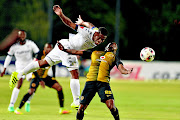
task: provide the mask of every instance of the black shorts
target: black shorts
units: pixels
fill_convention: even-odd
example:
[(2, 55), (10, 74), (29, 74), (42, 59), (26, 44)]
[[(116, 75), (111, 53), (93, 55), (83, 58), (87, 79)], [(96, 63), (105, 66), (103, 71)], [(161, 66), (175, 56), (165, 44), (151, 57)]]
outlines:
[(101, 102), (105, 102), (105, 101), (110, 99), (114, 99), (113, 94), (110, 87), (109, 83), (102, 82), (98, 81), (90, 81), (86, 82), (85, 86), (81, 95), (80, 103), (83, 104), (89, 105), (89, 104), (95, 95), (97, 91), (100, 98), (101, 98)]
[[(52, 79), (52, 77), (48, 76), (45, 78), (41, 78), (45, 83), (45, 85), (51, 88), (56, 82), (57, 84), (57, 81)], [(39, 85), (39, 80), (36, 79), (38, 78), (33, 78), (31, 81), (29, 89), (30, 88), (34, 88), (36, 90)]]

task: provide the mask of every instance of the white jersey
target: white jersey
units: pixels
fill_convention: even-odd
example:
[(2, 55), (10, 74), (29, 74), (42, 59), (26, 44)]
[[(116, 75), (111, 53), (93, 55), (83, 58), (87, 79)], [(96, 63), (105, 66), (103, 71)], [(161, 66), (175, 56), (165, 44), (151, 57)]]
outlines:
[(39, 52), (39, 48), (37, 46), (33, 41), (29, 40), (26, 39), (26, 43), (23, 45), (19, 45), (21, 44), (17, 43), (11, 46), (8, 52), (8, 56), (9, 54), (10, 56), (14, 55), (16, 59), (15, 63), (16, 67), (16, 71), (18, 69), (22, 69), (27, 65), (33, 60), (33, 53), (37, 53)]
[[(87, 49), (94, 48), (96, 45), (92, 39), (95, 32), (98, 31), (97, 28), (93, 29), (90, 29), (86, 27), (78, 26), (77, 31), (79, 33), (75, 34), (70, 34), (69, 39), (63, 39), (59, 41), (63, 46), (66, 49), (86, 50)], [(52, 51), (51, 51), (46, 55), (45, 59), (48, 63), (51, 66), (56, 64), (60, 62), (62, 62), (63, 65), (66, 66), (69, 71), (71, 71), (77, 69), (78, 69), (79, 66), (77, 56), (75, 55), (71, 55), (66, 52), (62, 51), (58, 48), (57, 44), (56, 44)]]
[[(77, 31), (79, 33), (75, 34), (70, 34), (69, 37), (69, 46), (70, 44), (69, 48), (72, 49), (80, 50), (84, 50), (92, 48), (94, 48), (96, 45), (92, 38), (93, 38), (94, 33), (98, 30), (96, 29), (97, 30), (87, 28), (87, 27), (78, 26)], [(66, 46), (67, 44), (64, 46), (64, 44), (63, 40), (60, 40), (61, 43), (66, 49)]]

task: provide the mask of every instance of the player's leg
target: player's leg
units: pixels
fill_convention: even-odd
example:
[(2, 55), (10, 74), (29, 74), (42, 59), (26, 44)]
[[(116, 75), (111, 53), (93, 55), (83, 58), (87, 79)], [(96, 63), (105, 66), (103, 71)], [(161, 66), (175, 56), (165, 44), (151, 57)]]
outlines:
[(73, 103), (71, 105), (72, 108), (78, 109), (79, 105), (80, 90), (79, 75), (78, 69), (74, 69), (76, 70), (71, 70), (70, 73), (71, 73), (70, 86), (73, 98)]
[(10, 102), (8, 109), (8, 111), (13, 112), (14, 112), (14, 105), (18, 97), (20, 90), (20, 89), (22, 85), (23, 81), (24, 78), (21, 78), (18, 82), (17, 86), (13, 89), (11, 97)]
[(10, 80), (9, 84), (10, 88), (13, 88), (15, 83), (23, 76), (21, 75), (25, 75), (29, 73), (34, 72), (34, 71), (39, 69), (40, 68), (46, 67), (50, 65), (48, 63), (44, 58), (43, 60), (33, 61), (29, 64), (22, 70), (19, 72), (13, 72), (13, 73)]
[(18, 108), (16, 108), (15, 113), (18, 114), (22, 114), (21, 110), (20, 112), (21, 109), (29, 98), (33, 95), (39, 85), (39, 81), (35, 78), (33, 79), (32, 80), (30, 84), (30, 87), (27, 94), (26, 93), (20, 103)]
[(113, 99), (109, 99), (108, 101), (107, 99), (105, 103), (111, 112), (111, 113), (113, 116), (115, 120), (120, 120), (118, 109), (115, 107), (114, 100)]
[(33, 61), (29, 64), (21, 71), (19, 72), (17, 77), (18, 77), (19, 80), (19, 77), (22, 77), (20, 76), (25, 75), (29, 73), (34, 72), (34, 71), (39, 69), (42, 68), (49, 66), (48, 62), (44, 59), (36, 61)]
[(83, 120), (84, 116), (84, 112), (88, 105), (86, 105), (80, 104), (79, 108), (76, 115), (76, 120)]
[(76, 119), (78, 120), (82, 120), (84, 116), (85, 110), (95, 95), (97, 90), (96, 90), (95, 86), (95, 82), (93, 81), (88, 81), (90, 82), (86, 82), (85, 86), (82, 92), (80, 101), (80, 105), (76, 115)]
[(63, 51), (59, 50), (59, 49), (56, 45), (55, 48), (48, 53), (44, 59), (36, 61), (31, 62), (31, 63), (22, 70), (19, 72), (18, 73), (16, 72), (13, 74), (10, 82), (10, 86), (14, 85), (16, 83), (16, 79), (19, 80), (19, 79), (22, 75), (27, 74), (31, 72), (35, 72), (34, 71), (44, 67), (51, 66), (60, 62), (61, 62), (61, 53), (63, 53)]
[(115, 106), (114, 103), (114, 99), (113, 94), (110, 87), (109, 83), (101, 82), (97, 82), (96, 86), (98, 89), (98, 94), (101, 99), (101, 102), (105, 103), (110, 110), (112, 115), (113, 115), (113, 116), (115, 120), (119, 120), (120, 118), (119, 119), (119, 114), (118, 110)]
[[(32, 94), (26, 102), (25, 105), (25, 110), (26, 112), (30, 112), (30, 101), (34, 95), (36, 93), (33, 92)], [(26, 79), (27, 81), (31, 81), (32, 79), (32, 73), (30, 73), (26, 75)]]
[[(59, 112), (59, 114), (67, 114), (71, 112), (72, 111), (66, 110), (65, 111), (64, 104), (64, 96), (62, 87), (56, 80), (52, 80), (50, 81), (54, 83), (51, 87), (55, 89), (57, 91), (59, 102), (60, 107)], [(47, 82), (46, 83), (47, 85)]]

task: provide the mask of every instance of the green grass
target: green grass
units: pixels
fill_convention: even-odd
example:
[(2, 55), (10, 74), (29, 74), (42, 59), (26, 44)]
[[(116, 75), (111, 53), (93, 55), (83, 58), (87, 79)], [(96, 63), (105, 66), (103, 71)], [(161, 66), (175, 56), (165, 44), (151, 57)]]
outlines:
[[(180, 120), (180, 81), (164, 82), (153, 81), (149, 82), (139, 81), (133, 82), (135, 81), (111, 80), (111, 86), (115, 99), (115, 104), (119, 110), (121, 120)], [(13, 113), (9, 113), (7, 110), (9, 103), (12, 90), (9, 89), (8, 84), (10, 76), (5, 76), (2, 78), (0, 78), (0, 120), (75, 120), (76, 115), (76, 111), (70, 108), (70, 104), (72, 103), (72, 98), (71, 91), (69, 85), (69, 78), (57, 78), (57, 79), (63, 87), (65, 98), (65, 108), (72, 110), (72, 114), (62, 115), (58, 114), (59, 107), (58, 102), (57, 95), (56, 91), (47, 87), (44, 89), (39, 87), (31, 102), (31, 112), (28, 113), (24, 111), (24, 106), (22, 110), (23, 115), (17, 115)], [(114, 120), (108, 109), (104, 104), (100, 102), (100, 98), (96, 95), (87, 109), (88, 114), (84, 116), (84, 120)], [(15, 107), (19, 105), (20, 101), (25, 93), (27, 92), (29, 86), (29, 82), (25, 81), (22, 87), (17, 101)], [(80, 78), (81, 90), (84, 88), (85, 78)]]

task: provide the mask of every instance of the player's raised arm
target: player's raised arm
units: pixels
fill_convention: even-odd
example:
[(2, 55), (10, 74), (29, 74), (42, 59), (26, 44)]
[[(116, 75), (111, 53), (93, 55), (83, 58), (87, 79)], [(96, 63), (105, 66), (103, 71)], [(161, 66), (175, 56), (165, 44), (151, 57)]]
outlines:
[(54, 5), (53, 8), (54, 12), (59, 16), (64, 24), (75, 30), (76, 28), (76, 24), (74, 23), (67, 17), (63, 14), (62, 10), (59, 5)]
[(124, 68), (123, 64), (119, 64), (118, 66), (118, 70), (123, 74), (130, 74), (133, 70), (133, 68), (129, 69)]
[(83, 20), (82, 19), (80, 15), (79, 14), (79, 18), (76, 19), (78, 19), (75, 24), (80, 25), (82, 25), (91, 29), (94, 27), (95, 27), (92, 23), (88, 22), (86, 22)]

